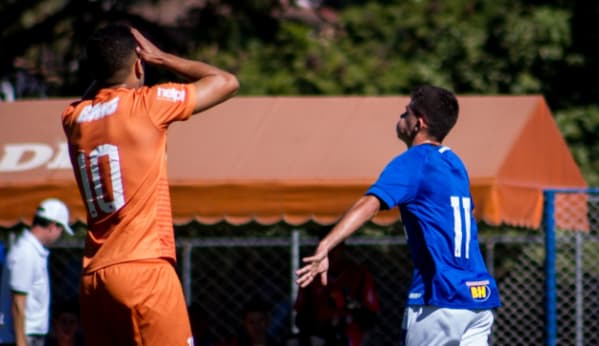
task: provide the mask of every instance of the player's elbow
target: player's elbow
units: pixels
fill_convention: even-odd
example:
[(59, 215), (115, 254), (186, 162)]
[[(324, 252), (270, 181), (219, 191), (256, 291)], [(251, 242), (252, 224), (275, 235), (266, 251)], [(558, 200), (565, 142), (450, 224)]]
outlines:
[(372, 195), (365, 195), (367, 196), (363, 196), (356, 204), (355, 207), (360, 210), (364, 213), (371, 217), (377, 214), (380, 209), (381, 205), (379, 199)]
[(225, 72), (220, 76), (219, 81), (220, 87), (224, 94), (228, 95), (230, 97), (234, 96), (236, 94), (240, 87), (240, 85), (239, 81), (236, 76), (230, 73), (226, 72)]

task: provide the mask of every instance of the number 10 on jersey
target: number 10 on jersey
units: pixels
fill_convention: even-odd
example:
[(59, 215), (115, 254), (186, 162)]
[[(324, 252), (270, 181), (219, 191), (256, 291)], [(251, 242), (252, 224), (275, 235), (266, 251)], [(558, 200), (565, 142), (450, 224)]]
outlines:
[[(87, 208), (90, 216), (95, 219), (98, 215), (98, 208), (105, 213), (111, 213), (118, 210), (124, 206), (125, 201), (118, 147), (110, 144), (106, 144), (98, 146), (87, 155), (83, 152), (79, 152), (77, 158), (77, 172), (82, 183), (83, 191)], [(100, 169), (99, 159), (104, 156), (107, 157), (109, 164), (109, 170), (106, 172)], [(112, 186), (112, 194), (111, 198), (104, 193), (109, 190), (103, 184), (104, 178), (108, 178)], [(91, 180), (88, 174), (88, 170), (91, 174)], [(106, 177), (107, 173), (110, 176)]]

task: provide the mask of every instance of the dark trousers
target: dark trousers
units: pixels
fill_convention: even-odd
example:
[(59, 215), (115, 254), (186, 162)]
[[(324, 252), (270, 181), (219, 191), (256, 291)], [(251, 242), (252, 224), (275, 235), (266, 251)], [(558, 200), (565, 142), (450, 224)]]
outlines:
[[(27, 342), (27, 346), (45, 346), (45, 342), (46, 336), (44, 335), (28, 335), (27, 337), (26, 335)], [(14, 343), (0, 343), (0, 346), (16, 346), (16, 344)]]

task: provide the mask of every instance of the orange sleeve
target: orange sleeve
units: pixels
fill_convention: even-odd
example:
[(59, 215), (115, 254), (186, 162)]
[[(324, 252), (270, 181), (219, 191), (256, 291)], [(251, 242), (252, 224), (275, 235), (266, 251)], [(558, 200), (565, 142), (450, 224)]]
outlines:
[(148, 114), (154, 123), (161, 128), (166, 128), (171, 123), (175, 121), (183, 121), (188, 119), (192, 114), (195, 107), (195, 86), (192, 84), (165, 83), (153, 86), (148, 88), (144, 88), (144, 100), (145, 108), (149, 110)]

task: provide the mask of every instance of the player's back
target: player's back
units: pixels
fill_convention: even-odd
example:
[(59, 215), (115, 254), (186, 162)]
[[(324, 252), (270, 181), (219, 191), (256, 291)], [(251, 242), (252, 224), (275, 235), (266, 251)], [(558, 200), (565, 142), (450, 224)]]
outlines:
[(111, 264), (134, 260), (160, 257), (175, 261), (175, 254), (173, 230), (166, 170), (166, 131), (169, 123), (175, 120), (186, 120), (194, 107), (188, 99), (189, 85), (170, 84), (148, 88), (131, 89), (123, 88), (100, 90), (93, 99), (85, 99), (71, 105), (63, 114), (63, 124), (69, 144), (69, 152), (80, 191), (88, 212), (88, 225), (89, 229), (84, 256), (84, 269), (89, 272)]
[(422, 303), (448, 307), (475, 308), (485, 308), (497, 306), (499, 302), (495, 282), (488, 272), (479, 247), (477, 225), (472, 213), (473, 208), (467, 171), (461, 159), (447, 147), (424, 146), (415, 147), (422, 165), (418, 185), (418, 193), (412, 202), (400, 207), (410, 243), (411, 253), (415, 266), (415, 275), (411, 292), (420, 291), (425, 295), (412, 300), (412, 303)]
[(429, 148), (424, 164), (422, 178), (420, 182), (416, 206), (421, 224), (427, 225), (422, 227), (429, 249), (436, 247), (433, 251), (433, 257), (438, 255), (440, 263), (466, 270), (477, 270), (480, 264), (478, 246), (476, 221), (473, 216), (473, 203), (471, 197), (469, 179), (466, 168), (460, 158), (449, 147)]

